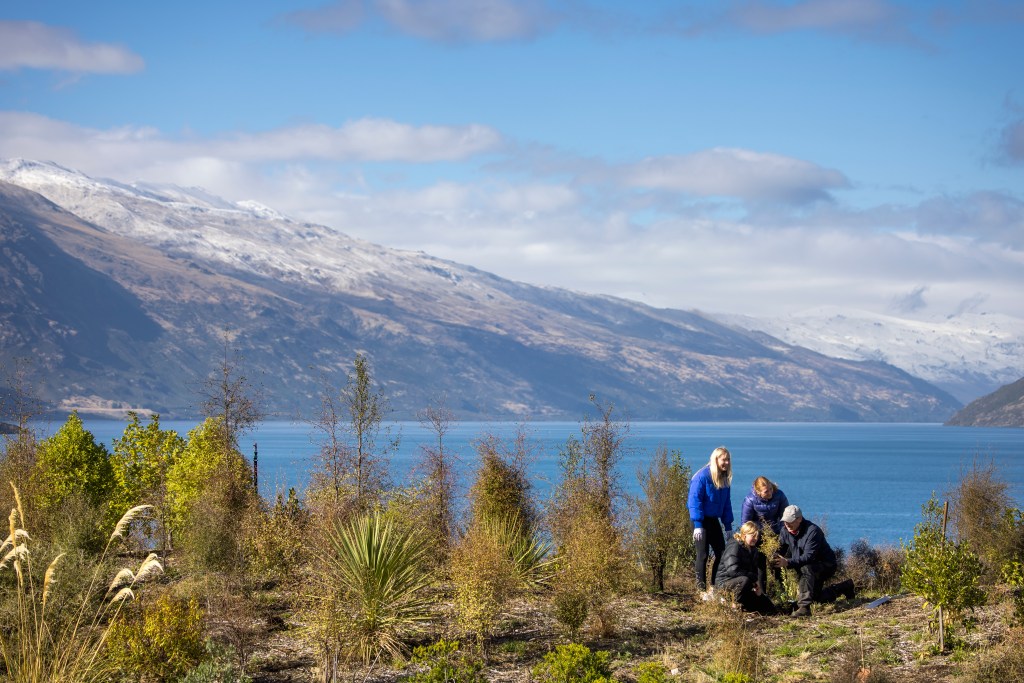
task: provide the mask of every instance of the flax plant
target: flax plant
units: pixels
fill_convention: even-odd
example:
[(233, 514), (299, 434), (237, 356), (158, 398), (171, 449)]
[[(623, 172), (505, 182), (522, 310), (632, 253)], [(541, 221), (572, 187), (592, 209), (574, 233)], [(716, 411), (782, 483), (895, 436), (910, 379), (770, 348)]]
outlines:
[(347, 525), (335, 525), (328, 532), (328, 551), (320, 556), (322, 591), (315, 601), (318, 605), (319, 639), (326, 665), (339, 656), (373, 663), (383, 655), (398, 657), (404, 652), (404, 639), (430, 618), (433, 603), (426, 591), (432, 581), (425, 561), (428, 548), (422, 536), (411, 530), (401, 530), (382, 514), (372, 513), (358, 518)]
[(9, 516), (9, 534), (0, 547), (0, 573), (9, 570), (14, 574), (15, 588), (5, 598), (16, 602), (14, 623), (0, 627), (0, 651), (6, 670), (6, 681), (13, 683), (87, 683), (103, 680), (110, 671), (102, 655), (106, 643), (109, 625), (120, 611), (125, 601), (133, 598), (138, 583), (163, 570), (155, 554), (150, 554), (134, 572), (127, 568), (121, 569), (108, 585), (101, 576), (105, 560), (118, 543), (123, 541), (129, 525), (152, 506), (142, 505), (128, 510), (116, 525), (97, 564), (86, 590), (70, 614), (55, 614), (50, 597), (58, 581), (60, 565), (65, 553), (59, 554), (48, 563), (40, 588), (33, 574), (34, 554), (18, 489), (12, 484), (15, 504)]

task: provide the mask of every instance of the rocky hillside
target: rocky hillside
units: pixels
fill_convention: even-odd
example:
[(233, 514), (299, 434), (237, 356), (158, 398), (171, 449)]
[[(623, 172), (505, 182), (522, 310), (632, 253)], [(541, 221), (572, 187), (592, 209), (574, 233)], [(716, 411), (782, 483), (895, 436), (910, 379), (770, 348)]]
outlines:
[(1024, 377), (970, 403), (956, 413), (946, 423), (947, 425), (962, 426), (1009, 427), (1024, 427)]
[(690, 311), (655, 309), (630, 301), (511, 282), (467, 266), (363, 242), (326, 227), (296, 222), (255, 204), (234, 205), (194, 190), (129, 185), (92, 179), (51, 164), (9, 160), (0, 167), (0, 277), (0, 348), (5, 362), (28, 356), (35, 363), (40, 395), (65, 409), (120, 411), (128, 406), (183, 417), (195, 414), (198, 387), (230, 350), (249, 379), (262, 386), (269, 414), (288, 417), (314, 409), (323, 379), (339, 388), (356, 352), (365, 352), (398, 417), (410, 417), (442, 394), (459, 419), (578, 419), (586, 410), (590, 393), (618, 406), (633, 419), (942, 421), (960, 405), (949, 394), (885, 363), (834, 359), (756, 332), (739, 330)]

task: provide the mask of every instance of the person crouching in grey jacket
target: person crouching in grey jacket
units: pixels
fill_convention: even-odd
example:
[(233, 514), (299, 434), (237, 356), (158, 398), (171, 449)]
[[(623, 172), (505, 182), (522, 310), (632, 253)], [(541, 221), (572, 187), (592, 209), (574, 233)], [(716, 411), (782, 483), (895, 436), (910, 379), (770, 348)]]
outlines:
[(856, 592), (853, 581), (849, 579), (838, 584), (824, 588), (825, 582), (833, 576), (837, 569), (836, 555), (825, 539), (824, 532), (815, 524), (803, 518), (800, 508), (790, 504), (784, 511), (782, 517), (783, 526), (779, 534), (780, 545), (776, 555), (772, 560), (772, 566), (796, 570), (799, 576), (797, 607), (792, 616), (811, 616), (810, 606), (812, 602), (835, 602), (841, 594), (852, 600)]

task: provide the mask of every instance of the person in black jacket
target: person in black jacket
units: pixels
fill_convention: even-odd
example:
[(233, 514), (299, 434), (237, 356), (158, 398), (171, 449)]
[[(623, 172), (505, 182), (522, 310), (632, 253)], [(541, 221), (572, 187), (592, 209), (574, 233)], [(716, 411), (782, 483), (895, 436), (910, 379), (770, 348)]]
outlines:
[(812, 602), (835, 602), (841, 594), (852, 600), (856, 591), (851, 579), (826, 588), (824, 583), (833, 576), (837, 569), (837, 560), (834, 552), (827, 542), (823, 532), (817, 525), (803, 518), (800, 508), (790, 504), (784, 511), (782, 517), (783, 527), (779, 535), (780, 548), (772, 561), (773, 566), (796, 570), (799, 576), (797, 608), (792, 616), (811, 616), (810, 606)]
[(770, 598), (765, 594), (766, 582), (766, 557), (758, 548), (760, 537), (760, 528), (756, 522), (748, 521), (742, 525), (724, 550), (716, 579), (716, 589), (731, 591), (740, 607), (745, 611), (757, 612), (763, 615), (775, 614), (777, 610)]

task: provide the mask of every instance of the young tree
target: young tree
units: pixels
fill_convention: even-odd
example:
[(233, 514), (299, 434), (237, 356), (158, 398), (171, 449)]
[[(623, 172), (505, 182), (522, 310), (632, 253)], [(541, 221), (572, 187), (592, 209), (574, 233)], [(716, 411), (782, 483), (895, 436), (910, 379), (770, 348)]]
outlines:
[[(354, 478), (357, 507), (365, 510), (371, 498), (376, 498), (386, 486), (388, 478), (386, 456), (398, 449), (399, 440), (391, 438), (390, 427), (382, 427), (382, 423), (390, 411), (388, 400), (381, 391), (374, 391), (368, 361), (364, 355), (358, 353), (354, 361), (354, 373), (349, 375), (347, 385), (342, 397), (348, 412), (350, 435), (354, 443)], [(378, 453), (378, 441), (381, 437), (384, 442)]]
[(102, 515), (106, 510), (114, 484), (113, 474), (106, 446), (97, 443), (92, 433), (87, 430), (77, 412), (72, 412), (56, 433), (38, 443), (35, 474), (37, 503), (51, 524), (59, 515), (59, 511), (66, 505), (84, 502), (92, 512)]
[(939, 633), (939, 651), (946, 648), (946, 625), (958, 625), (968, 630), (974, 622), (969, 613), (986, 602), (986, 596), (979, 583), (983, 568), (980, 559), (965, 543), (949, 541), (945, 535), (946, 518), (945, 509), (933, 496), (923, 507), (923, 521), (916, 526), (914, 538), (906, 550), (906, 559), (902, 574), (902, 584), (904, 589), (924, 599), (925, 607), (931, 611)]
[[(36, 497), (33, 487), (33, 473), (36, 468), (37, 434), (30, 426), (31, 421), (41, 415), (45, 407), (44, 402), (33, 393), (29, 373), (31, 362), (26, 359), (15, 359), (12, 366), (1, 365), (4, 386), (0, 387), (0, 430), (3, 434), (3, 447), (0, 456), (0, 481), (13, 483), (22, 494), (26, 506), (33, 514), (32, 503)], [(0, 487), (0, 509), (9, 509), (14, 503), (9, 487)]]
[(613, 616), (605, 610), (610, 598), (624, 586), (627, 566), (623, 541), (624, 535), (615, 512), (615, 501), (619, 494), (616, 468), (623, 455), (623, 440), (629, 427), (612, 420), (612, 407), (604, 408), (591, 395), (591, 401), (598, 407), (601, 417), (597, 423), (586, 420), (582, 426), (582, 440), (570, 436), (560, 454), (561, 479), (551, 499), (548, 517), (561, 568), (558, 584), (560, 588), (554, 600), (563, 607), (574, 604), (574, 610), (562, 610), (577, 613), (582, 600), (599, 619), (602, 631), (611, 633)]
[(223, 441), (226, 433), (218, 418), (209, 418), (189, 432), (186, 445), (167, 471), (168, 508), (172, 531), (183, 543), (191, 561), (198, 566), (216, 569), (236, 569), (242, 567), (242, 526), (224, 520), (239, 520), (256, 501), (251, 469), (243, 456)]
[(615, 499), (620, 495), (617, 467), (624, 455), (623, 445), (629, 431), (628, 423), (612, 420), (614, 405), (602, 406), (592, 393), (590, 400), (597, 409), (600, 417), (597, 421), (586, 420), (582, 423), (584, 468), (592, 467), (593, 475), (596, 484), (597, 498), (596, 502), (602, 514), (613, 520)]
[(129, 422), (120, 438), (115, 438), (113, 452), (110, 459), (114, 478), (116, 483), (113, 498), (112, 512), (118, 517), (135, 504), (142, 502), (151, 505), (161, 530), (161, 544), (166, 551), (170, 541), (169, 534), (170, 511), (167, 489), (168, 473), (186, 448), (186, 441), (174, 431), (161, 429), (158, 415), (152, 415), (147, 426), (142, 424), (137, 413), (132, 411), (128, 413)]
[(515, 438), (507, 443), (493, 435), (486, 435), (474, 444), (480, 459), (480, 464), (469, 494), (471, 524), (474, 519), (516, 524), (526, 538), (533, 535), (538, 525), (539, 514), (533, 496), (528, 470), (529, 463), (533, 456), (533, 449), (524, 427), (519, 425)]
[(420, 422), (434, 433), (436, 440), (436, 446), (422, 445), (421, 450), (424, 481), (423, 494), (426, 511), (426, 526), (436, 538), (438, 548), (445, 557), (449, 550), (454, 531), (453, 506), (456, 485), (455, 468), (458, 456), (446, 449), (444, 439), (454, 420), (454, 414), (446, 407), (443, 396), (419, 413)]
[(637, 513), (637, 547), (642, 563), (650, 572), (652, 589), (664, 592), (666, 569), (673, 565), (686, 565), (686, 555), (692, 551), (693, 545), (689, 542), (692, 532), (692, 527), (687, 510), (687, 500), (691, 471), (678, 450), (670, 452), (663, 446), (657, 449), (653, 460), (645, 471), (637, 472), (644, 496), (636, 501)]
[(254, 387), (246, 376), (240, 372), (240, 359), (233, 354), (228, 345), (228, 339), (225, 335), (224, 346), (224, 355), (217, 370), (204, 381), (201, 390), (203, 398), (201, 408), (205, 418), (217, 418), (217, 424), (222, 433), (221, 438), (226, 447), (238, 450), (240, 437), (254, 428), (264, 418), (261, 389)]
[(353, 372), (348, 375), (346, 386), (335, 400), (331, 388), (326, 385), (321, 397), (321, 414), (312, 426), (323, 434), (318, 464), (313, 469), (313, 496), (323, 502), (325, 494), (332, 514), (347, 515), (350, 511), (362, 512), (371, 508), (388, 484), (387, 457), (399, 447), (399, 437), (391, 438), (391, 427), (384, 427), (383, 423), (390, 410), (388, 402), (382, 392), (374, 390), (368, 362), (365, 356), (357, 353)]

